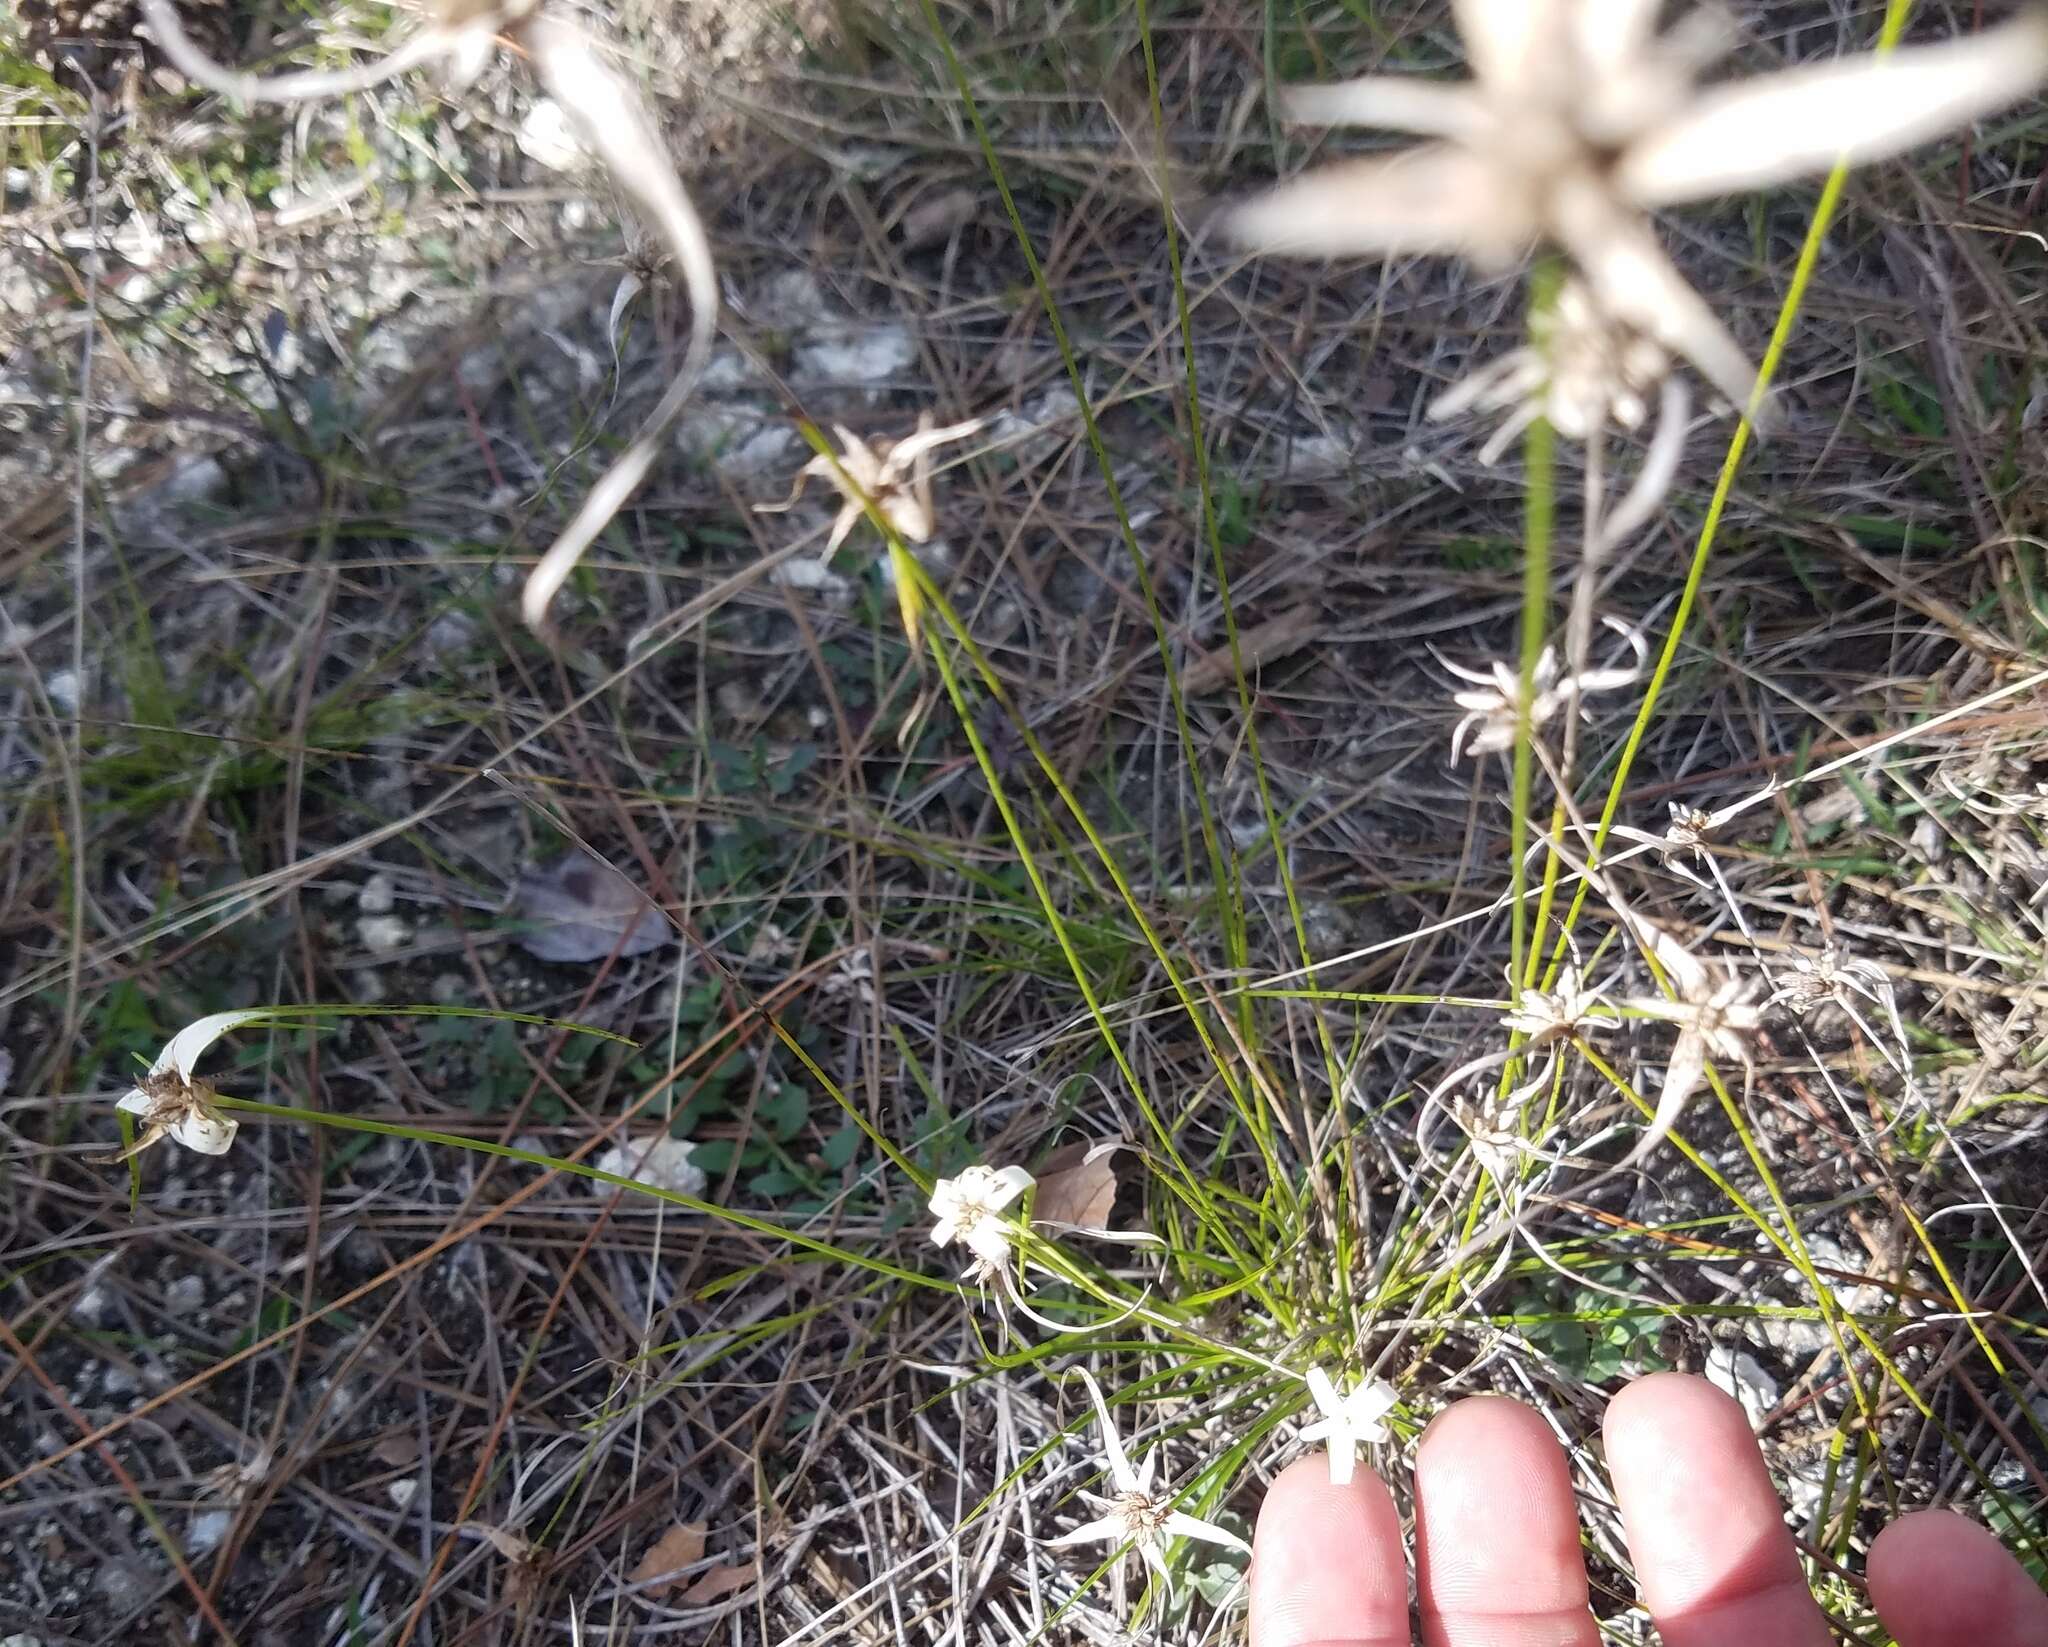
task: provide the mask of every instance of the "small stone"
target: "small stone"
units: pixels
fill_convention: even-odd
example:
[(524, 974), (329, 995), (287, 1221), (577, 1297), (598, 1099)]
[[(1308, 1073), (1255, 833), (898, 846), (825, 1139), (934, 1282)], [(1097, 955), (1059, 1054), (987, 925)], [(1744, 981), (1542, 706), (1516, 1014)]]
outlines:
[(357, 932), (365, 947), (375, 954), (390, 954), (408, 942), (411, 936), (410, 929), (404, 921), (393, 915), (367, 915), (357, 921)]
[(418, 1477), (409, 1476), (390, 1482), (387, 1486), (387, 1494), (393, 1504), (402, 1511), (408, 1507), (416, 1495), (418, 1487)]
[[(693, 1197), (701, 1196), (707, 1184), (706, 1174), (694, 1161), (695, 1144), (664, 1135), (650, 1143), (644, 1140), (630, 1140), (609, 1146), (593, 1163), (599, 1170), (664, 1190)], [(614, 1187), (592, 1179), (586, 1181), (594, 1191), (609, 1194)]]
[(798, 344), (794, 350), (796, 376), (814, 381), (870, 388), (880, 387), (909, 370), (916, 360), (916, 349), (909, 331), (901, 325), (890, 324), (851, 330), (838, 336), (819, 336)]
[(778, 586), (805, 591), (820, 591), (831, 597), (851, 599), (852, 585), (832, 570), (825, 560), (799, 556), (775, 568), (770, 574), (770, 581)]
[(1709, 1382), (1735, 1398), (1742, 1407), (1753, 1430), (1760, 1427), (1766, 1415), (1777, 1406), (1781, 1393), (1779, 1381), (1754, 1355), (1742, 1347), (1716, 1343), (1706, 1353), (1703, 1371)]
[(232, 1523), (232, 1511), (217, 1509), (202, 1512), (194, 1516), (188, 1526), (185, 1542), (185, 1551), (188, 1556), (204, 1556), (218, 1548)]
[(713, 696), (720, 710), (733, 721), (748, 722), (761, 717), (764, 705), (758, 691), (750, 681), (734, 678), (720, 684)]
[(831, 311), (820, 281), (809, 270), (798, 268), (780, 271), (764, 281), (747, 306), (756, 324), (787, 330), (825, 318)]
[(477, 642), (480, 632), (477, 624), (467, 613), (451, 612), (438, 617), (429, 626), (425, 636), (428, 652), (438, 660), (446, 660), (465, 652)]
[(1811, 1360), (1829, 1350), (1832, 1342), (1826, 1326), (1818, 1320), (1772, 1314), (1758, 1316), (1750, 1326), (1766, 1345), (1789, 1361)]
[(177, 1277), (169, 1282), (164, 1291), (164, 1301), (167, 1313), (177, 1318), (190, 1318), (203, 1308), (205, 1303), (205, 1285), (203, 1279), (194, 1273)]
[(227, 490), (229, 477), (221, 463), (212, 455), (198, 455), (181, 463), (158, 485), (157, 495), (166, 502), (174, 504), (191, 504), (216, 500)]
[(381, 916), (390, 914), (395, 906), (395, 883), (389, 874), (379, 872), (370, 877), (357, 894), (357, 908), (364, 916)]

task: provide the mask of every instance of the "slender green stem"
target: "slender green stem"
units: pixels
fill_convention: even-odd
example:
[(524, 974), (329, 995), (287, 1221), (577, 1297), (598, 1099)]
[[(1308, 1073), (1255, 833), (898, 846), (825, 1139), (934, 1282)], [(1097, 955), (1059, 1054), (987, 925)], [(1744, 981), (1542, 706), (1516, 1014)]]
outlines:
[[(1826, 234), (1840, 205), (1849, 168), (1846, 160), (1837, 163), (1825, 180), (1758, 373), (1750, 404), (1731, 437), (1702, 525), (1683, 590), (1636, 717), (1611, 780), (1588, 860), (1595, 868), (1619, 811), (1634, 761), (1649, 728), (1689, 623), (1753, 427), (1753, 420), (1781, 364), (1816, 269)], [(1890, 0), (1875, 50), (1880, 57), (1895, 48), (1910, 14), (1912, 0)], [(1566, 941), (1589, 895), (1590, 881), (1580, 880), (1551, 957), (1549, 979), (1553, 981), (1566, 956)]]
[[(1511, 828), (1511, 976), (1520, 979), (1527, 936), (1526, 886), (1529, 807), (1534, 772), (1533, 715), (1537, 670), (1549, 625), (1551, 544), (1555, 511), (1555, 437), (1548, 420), (1539, 416), (1529, 427), (1526, 438), (1527, 493), (1525, 507), (1524, 577)], [(1546, 290), (1539, 289), (1531, 312), (1541, 315), (1555, 296), (1554, 272)]]

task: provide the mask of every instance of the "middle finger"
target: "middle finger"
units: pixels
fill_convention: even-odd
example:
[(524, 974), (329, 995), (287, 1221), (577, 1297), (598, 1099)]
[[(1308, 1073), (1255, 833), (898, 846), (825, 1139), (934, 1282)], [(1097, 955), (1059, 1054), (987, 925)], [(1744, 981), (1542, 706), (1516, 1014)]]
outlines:
[(1588, 1584), (1580, 1548), (1577, 1508), (1563, 1451), (1537, 1413), (1518, 1402), (1498, 1397), (1472, 1397), (1447, 1410), (1428, 1427), (1417, 1457), (1417, 1562), (1424, 1640), (1431, 1647), (1598, 1647), (1597, 1629), (1587, 1604)]

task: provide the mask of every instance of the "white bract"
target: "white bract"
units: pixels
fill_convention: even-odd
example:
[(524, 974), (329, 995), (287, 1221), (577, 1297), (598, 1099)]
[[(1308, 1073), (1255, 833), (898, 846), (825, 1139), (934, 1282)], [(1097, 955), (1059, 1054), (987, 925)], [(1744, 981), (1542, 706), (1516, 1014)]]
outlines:
[[(1452, 693), (1454, 705), (1466, 711), (1453, 732), (1452, 759), (1455, 764), (1468, 749), (1474, 756), (1510, 750), (1515, 744), (1520, 723), (1521, 684), (1516, 666), (1508, 660), (1494, 660), (1486, 672), (1464, 668), (1437, 654), (1445, 669), (1472, 686)], [(1635, 655), (1634, 665), (1587, 670), (1574, 676), (1563, 676), (1556, 648), (1545, 646), (1533, 672), (1528, 724), (1533, 735), (1562, 707), (1592, 693), (1618, 689), (1636, 682), (1646, 658), (1646, 643), (1641, 633), (1612, 618), (1603, 621), (1625, 638)]]
[(1384, 1442), (1391, 1434), (1385, 1420), (1399, 1399), (1391, 1384), (1368, 1378), (1341, 1396), (1325, 1370), (1311, 1367), (1305, 1378), (1322, 1418), (1302, 1428), (1302, 1441), (1326, 1441), (1331, 1484), (1343, 1486), (1352, 1479), (1359, 1444)]
[(983, 1281), (1003, 1273), (1011, 1255), (1014, 1237), (1003, 1216), (1004, 1210), (1033, 1184), (1032, 1174), (1016, 1164), (998, 1169), (977, 1163), (964, 1169), (957, 1177), (936, 1181), (928, 1204), (934, 1222), (930, 1238), (941, 1249), (959, 1240), (975, 1257), (969, 1276)]
[(1830, 945), (1816, 958), (1798, 957), (1789, 973), (1767, 999), (1766, 1004), (1784, 1006), (1802, 1019), (1828, 1000), (1848, 1008), (1851, 997), (1859, 997), (1890, 1012), (1894, 1010), (1894, 992), (1888, 976), (1877, 963), (1860, 959), (1845, 959)]
[(1551, 308), (1531, 319), (1532, 341), (1471, 372), (1429, 405), (1430, 419), (1441, 421), (1471, 410), (1508, 415), (1478, 453), (1481, 463), (1492, 464), (1539, 415), (1565, 437), (1583, 441), (1612, 423), (1629, 430), (1641, 427), (1671, 366), (1667, 350), (1651, 338), (1608, 315), (1582, 279), (1565, 280)]
[(233, 1143), (239, 1124), (218, 1110), (216, 1091), (192, 1075), (197, 1061), (222, 1035), (243, 1024), (265, 1016), (263, 1009), (245, 1009), (206, 1016), (176, 1033), (135, 1087), (117, 1101), (116, 1108), (138, 1117), (143, 1131), (132, 1147), (113, 1158), (122, 1161), (149, 1148), (166, 1136), (187, 1148), (209, 1155), (223, 1155)]
[[(1612, 1005), (1602, 993), (1584, 986), (1577, 963), (1568, 963), (1562, 968), (1552, 991), (1527, 986), (1519, 991), (1517, 1007), (1503, 1014), (1501, 1022), (1512, 1032), (1523, 1037), (1528, 1050), (1541, 1051), (1545, 1055), (1526, 1080), (1506, 1096), (1506, 1107), (1512, 1109), (1548, 1086), (1556, 1070), (1559, 1043), (1615, 1026)], [(1606, 1008), (1606, 1015), (1594, 1016), (1595, 1006)]]
[(1585, 986), (1577, 963), (1567, 963), (1561, 968), (1554, 987), (1548, 991), (1528, 986), (1519, 991), (1517, 1007), (1502, 1015), (1502, 1023), (1538, 1048), (1594, 1030), (1613, 1027), (1612, 1017), (1594, 1017), (1592, 1008), (1607, 1005), (1604, 995)]
[(1661, 0), (1453, 0), (1452, 9), (1473, 73), (1464, 84), (1385, 76), (1289, 89), (1281, 111), (1291, 120), (1377, 127), (1433, 139), (1393, 156), (1342, 161), (1285, 184), (1230, 211), (1224, 229), (1237, 244), (1260, 251), (1331, 256), (1458, 254), (1502, 270), (1544, 242), (1563, 248), (1610, 321), (1688, 359), (1738, 408), (1749, 404), (1756, 378), (1748, 357), (1666, 254), (1647, 218), (1650, 211), (1899, 153), (2024, 97), (2048, 75), (2048, 15), (2035, 11), (1969, 38), (1699, 87), (1697, 77), (1733, 44), (1720, 13), (1703, 8), (1660, 35)]
[(1621, 1005), (1679, 1025), (1679, 1035), (1670, 1056), (1647, 1138), (1656, 1142), (1667, 1136), (1702, 1077), (1708, 1060), (1747, 1061), (1749, 1037), (1762, 1025), (1763, 1009), (1754, 1002), (1754, 986), (1738, 975), (1707, 964), (1662, 928), (1621, 906), (1610, 891), (1609, 897), (1644, 949), (1664, 971), (1677, 999), (1635, 998)]
[(1072, 1531), (1046, 1541), (1048, 1547), (1065, 1547), (1088, 1542), (1105, 1542), (1134, 1546), (1141, 1559), (1156, 1572), (1163, 1584), (1171, 1584), (1164, 1553), (1167, 1539), (1185, 1537), (1221, 1545), (1249, 1554), (1249, 1546), (1225, 1528), (1173, 1509), (1173, 1495), (1151, 1486), (1159, 1454), (1151, 1451), (1135, 1470), (1124, 1449), (1097, 1384), (1085, 1370), (1080, 1373), (1097, 1413), (1105, 1472), (1111, 1493), (1086, 1495), (1105, 1510), (1101, 1516)]
[(800, 470), (790, 497), (780, 504), (756, 505), (756, 513), (782, 512), (794, 506), (810, 477), (824, 478), (840, 493), (843, 502), (827, 540), (826, 555), (834, 554), (864, 516), (868, 501), (906, 543), (928, 542), (937, 528), (932, 490), (931, 453), (941, 445), (971, 436), (983, 426), (979, 418), (936, 429), (928, 412), (920, 415), (916, 432), (900, 439), (878, 437), (870, 441), (837, 424), (833, 427), (842, 449), (836, 459), (819, 453)]

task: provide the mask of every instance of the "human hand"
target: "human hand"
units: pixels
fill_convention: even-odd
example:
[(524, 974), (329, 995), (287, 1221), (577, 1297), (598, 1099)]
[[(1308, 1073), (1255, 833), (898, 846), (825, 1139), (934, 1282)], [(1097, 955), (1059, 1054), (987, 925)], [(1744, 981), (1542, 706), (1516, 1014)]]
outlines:
[[(1635, 1382), (1611, 1403), (1605, 1423), (1607, 1461), (1642, 1593), (1666, 1647), (1829, 1647), (1833, 1637), (1807, 1586), (1779, 1502), (1744, 1414), (1734, 1401), (1698, 1377), (1662, 1373)], [(1422, 1633), (1427, 1647), (1598, 1647), (1570, 1477), (1562, 1448), (1535, 1410), (1503, 1397), (1474, 1397), (1449, 1408), (1427, 1428), (1416, 1459), (1416, 1552)], [(1408, 1647), (1408, 1588), (1399, 1517), (1385, 1485), (1362, 1470), (1347, 1487), (1332, 1486), (1321, 1454), (1291, 1464), (1274, 1482), (1259, 1513), (1251, 1578), (1251, 1647)], [(1902, 1647), (2048, 1647), (2048, 1599), (1992, 1535), (1955, 1514), (1932, 1510), (1904, 1516), (1878, 1536), (1868, 1556), (1869, 1588), (1884, 1625)]]

